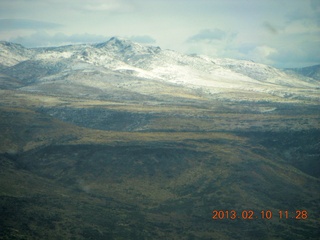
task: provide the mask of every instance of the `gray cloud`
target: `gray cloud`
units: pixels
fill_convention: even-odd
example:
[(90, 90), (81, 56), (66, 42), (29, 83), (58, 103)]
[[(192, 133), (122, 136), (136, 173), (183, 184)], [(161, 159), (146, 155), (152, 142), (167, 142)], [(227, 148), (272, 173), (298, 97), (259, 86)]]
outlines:
[(142, 35), (140, 36), (133, 36), (128, 39), (132, 40), (134, 42), (149, 44), (148, 43), (152, 44), (150, 43), (154, 43), (157, 41), (151, 37), (147, 35)]
[(311, 7), (313, 10), (313, 16), (315, 20), (315, 21), (318, 25), (319, 27), (320, 25), (320, 1), (316, 0), (311, 0)]
[(205, 29), (199, 32), (198, 34), (194, 35), (187, 39), (187, 42), (207, 41), (217, 40), (221, 40), (225, 38), (226, 38), (227, 35), (226, 32), (223, 31), (219, 29), (215, 28), (216, 29)]
[(312, 8), (317, 10), (318, 12), (320, 9), (320, 2), (317, 0), (311, 0), (310, 3)]
[(279, 33), (278, 29), (273, 25), (268, 22), (265, 22), (263, 25), (264, 28), (270, 33), (276, 35)]
[[(20, 36), (15, 38), (11, 38), (10, 41), (21, 44), (26, 47), (39, 47), (54, 46), (58, 46), (70, 44), (94, 43), (104, 42), (108, 40), (113, 36), (106, 36), (86, 33), (82, 34), (77, 34), (67, 35), (61, 32), (51, 35), (44, 31), (38, 31), (28, 36)], [(136, 36), (126, 37), (132, 41), (144, 44), (151, 44), (157, 41), (150, 36), (146, 35), (134, 35)]]
[[(312, 61), (318, 61), (320, 28), (320, 0), (289, 0), (277, 1), (263, 0), (259, 1), (249, 0), (212, 1), (202, 0), (179, 0), (175, 1), (161, 0), (150, 1), (146, 0), (46, 0), (0, 0), (0, 36), (1, 40), (18, 42), (29, 47), (46, 46), (53, 46), (69, 44), (102, 42), (108, 40), (113, 35), (125, 37), (137, 42), (150, 44), (155, 43), (161, 47), (175, 50), (181, 52), (189, 52), (207, 55), (214, 57), (223, 57), (247, 59), (251, 59), (276, 66), (289, 65), (295, 67), (300, 64), (307, 65)], [(11, 20), (18, 17), (21, 19)], [(30, 19), (41, 20), (36, 21)]]
[(124, 13), (133, 11), (134, 8), (131, 2), (130, 1), (120, 0), (107, 0), (109, 1), (101, 0), (95, 0), (93, 1), (85, 1), (82, 5), (81, 3), (81, 7), (83, 10), (97, 12), (115, 12)]
[(99, 35), (83, 33), (85, 34), (78, 34), (68, 35), (61, 33), (57, 33), (53, 35), (51, 35), (44, 31), (37, 31), (37, 32), (28, 36), (22, 36), (10, 39), (10, 41), (21, 44), (26, 47), (37, 47), (58, 46), (70, 44), (91, 43), (95, 43), (107, 41), (110, 37)]
[(290, 67), (304, 67), (319, 64), (320, 62), (320, 56), (319, 41), (308, 41), (303, 45), (301, 45), (300, 48), (293, 48), (289, 46), (280, 48), (278, 48), (278, 52), (270, 55), (269, 59), (275, 62), (277, 67), (283, 68)]
[(310, 0), (310, 5), (308, 5), (300, 6), (305, 8), (297, 8), (287, 12), (285, 15), (286, 21), (287, 19), (286, 24), (288, 24), (294, 21), (297, 21), (308, 22), (309, 25), (313, 23), (316, 23), (319, 27), (320, 25), (320, 1), (318, 0)]
[(54, 23), (49, 22), (32, 20), (26, 19), (0, 19), (0, 31), (6, 31), (24, 29), (31, 29), (35, 30), (46, 29), (52, 29), (62, 27), (62, 25)]

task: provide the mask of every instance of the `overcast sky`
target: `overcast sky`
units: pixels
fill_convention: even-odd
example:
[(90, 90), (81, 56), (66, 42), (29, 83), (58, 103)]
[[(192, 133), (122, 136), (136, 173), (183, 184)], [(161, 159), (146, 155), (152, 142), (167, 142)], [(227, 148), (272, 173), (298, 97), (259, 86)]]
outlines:
[(299, 67), (308, 66), (320, 63), (320, 0), (0, 0), (0, 39), (20, 43), (27, 47), (63, 45), (73, 43), (89, 43), (106, 41), (113, 36), (118, 36), (128, 38), (137, 42), (159, 46), (164, 49), (170, 49), (185, 53), (205, 54), (212, 57), (231, 58), (251, 60), (279, 67)]

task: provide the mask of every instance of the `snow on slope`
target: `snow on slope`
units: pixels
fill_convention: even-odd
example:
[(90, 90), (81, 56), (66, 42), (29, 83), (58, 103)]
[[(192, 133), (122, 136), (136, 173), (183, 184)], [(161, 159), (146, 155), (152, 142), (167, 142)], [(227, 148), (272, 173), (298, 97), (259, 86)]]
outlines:
[(34, 54), (32, 50), (24, 48), (22, 45), (12, 43), (8, 42), (0, 41), (0, 64), (7, 67), (16, 65), (17, 64), (23, 61), (31, 58)]
[[(266, 65), (243, 60), (225, 59), (213, 59), (207, 56), (185, 55), (169, 50), (162, 50), (158, 47), (146, 46), (123, 39), (115, 37), (104, 43), (90, 45), (86, 44), (47, 48), (29, 49), (24, 48), (20, 45), (4, 42), (0, 42), (0, 64), (7, 66), (3, 73), (31, 83), (38, 83), (58, 80), (62, 85), (63, 79), (72, 79), (73, 82), (77, 81), (83, 85), (86, 81), (91, 84), (98, 86), (107, 86), (103, 78), (108, 79), (111, 73), (121, 75), (131, 81), (135, 78), (140, 78), (160, 81), (164, 83), (177, 84), (189, 88), (201, 88), (208, 92), (213, 93), (234, 89), (275, 94), (283, 97), (301, 95), (306, 96), (310, 93), (312, 97), (317, 96), (320, 82), (310, 81), (306, 77), (300, 78), (296, 75), (289, 74), (283, 71)], [(70, 76), (75, 74), (78, 78), (70, 78)], [(98, 74), (102, 76), (98, 78), (92, 77)], [(94, 83), (91, 79), (96, 79)], [(103, 83), (96, 82), (103, 81)]]
[(291, 68), (285, 69), (287, 73), (288, 72), (293, 72), (299, 74), (299, 75), (308, 77), (312, 78), (316, 80), (320, 80), (320, 64), (318, 65), (317, 65), (301, 68)]

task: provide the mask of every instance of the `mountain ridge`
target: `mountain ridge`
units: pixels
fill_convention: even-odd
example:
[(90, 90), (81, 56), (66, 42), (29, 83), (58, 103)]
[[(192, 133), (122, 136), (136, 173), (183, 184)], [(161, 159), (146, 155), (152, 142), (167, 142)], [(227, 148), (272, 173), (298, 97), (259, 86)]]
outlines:
[[(123, 52), (126, 48), (130, 48), (143, 49), (146, 53), (148, 49), (152, 54), (152, 49), (156, 53), (162, 50), (159, 46), (154, 46), (137, 43), (122, 37), (111, 37), (110, 39), (104, 42), (97, 43), (91, 44), (84, 43), (80, 44), (72, 44), (57, 46), (43, 47), (25, 48), (22, 44), (5, 41), (0, 41), (0, 47), (10, 49), (19, 49), (21, 53), (21, 51), (26, 50), (31, 52), (36, 51), (36, 52), (43, 51), (54, 50), (61, 51), (68, 48), (79, 49), (90, 46), (90, 47), (103, 48), (105, 47), (110, 49), (112, 46), (116, 46), (119, 50)], [(289, 68), (285, 68), (282, 70), (290, 70), (298, 72), (303, 69), (305, 70), (309, 70), (313, 68), (319, 68), (320, 64), (310, 66), (297, 68), (293, 67)], [(191, 54), (186, 56), (190, 56), (195, 57), (206, 58), (211, 60), (215, 60), (215, 58), (208, 57), (204, 55)], [(223, 58), (225, 60), (229, 60), (243, 62), (247, 62), (256, 63), (250, 60), (242, 60)], [(269, 67), (272, 67), (264, 64), (263, 64), (261, 64)], [(222, 60), (220, 57), (216, 59)], [(262, 63), (258, 63), (256, 64), (260, 64)], [(173, 50), (168, 50), (171, 51)], [(20, 54), (23, 55), (25, 54)], [(275, 68), (278, 69), (280, 68)]]
[(317, 80), (320, 80), (320, 64), (317, 64), (319, 65), (315, 65), (301, 68), (286, 68), (285, 70), (290, 72), (294, 72), (299, 74), (303, 76), (310, 77)]
[[(0, 64), (5, 66), (2, 72), (21, 81), (25, 81), (29, 85), (35, 83), (32, 90), (43, 92), (43, 84), (48, 84), (48, 79), (57, 79), (61, 85), (66, 83), (61, 81), (81, 71), (87, 74), (97, 72), (102, 75), (119, 74), (128, 79), (142, 79), (146, 82), (151, 81), (159, 81), (165, 84), (172, 84), (193, 90), (200, 89), (213, 97), (218, 93), (224, 94), (231, 91), (248, 91), (248, 97), (252, 93), (275, 95), (282, 98), (289, 98), (312, 99), (316, 101), (318, 98), (316, 89), (320, 88), (320, 83), (312, 78), (302, 77), (292, 72), (288, 73), (279, 69), (259, 63), (254, 63), (250, 61), (230, 59), (214, 59), (206, 56), (186, 55), (170, 50), (163, 50), (159, 47), (146, 46), (124, 39), (114, 37), (104, 43), (71, 45), (59, 47), (24, 49), (21, 45), (9, 43), (1, 43), (0, 48), (5, 49), (0, 52), (1, 57)], [(88, 84), (80, 77), (77, 84)], [(137, 89), (141, 95), (146, 93)], [(98, 80), (96, 80), (96, 84), (101, 85)], [(149, 83), (148, 88), (153, 88)], [(28, 67), (33, 71), (27, 71)], [(231, 99), (237, 99), (234, 95)]]

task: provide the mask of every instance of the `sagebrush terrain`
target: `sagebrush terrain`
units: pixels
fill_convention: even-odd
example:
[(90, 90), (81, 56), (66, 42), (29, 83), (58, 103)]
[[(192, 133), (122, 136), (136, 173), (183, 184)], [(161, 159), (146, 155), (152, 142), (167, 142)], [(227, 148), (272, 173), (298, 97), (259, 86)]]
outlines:
[[(320, 179), (320, 147), (319, 80), (284, 72), (264, 65), (234, 60), (210, 60), (197, 56), (186, 56), (158, 48), (149, 48), (115, 38), (106, 43), (93, 46), (71, 46), (48, 49), (26, 49), (18, 45), (2, 42), (0, 86), (0, 239), (317, 239), (319, 235)], [(240, 218), (212, 220), (212, 210), (237, 210)], [(242, 219), (242, 210), (254, 210), (254, 219)], [(295, 219), (296, 210), (307, 210), (307, 219)], [(261, 219), (261, 210), (274, 212), (271, 219)], [(289, 211), (289, 219), (279, 217), (278, 210)], [(199, 79), (193, 86), (192, 79)]]

